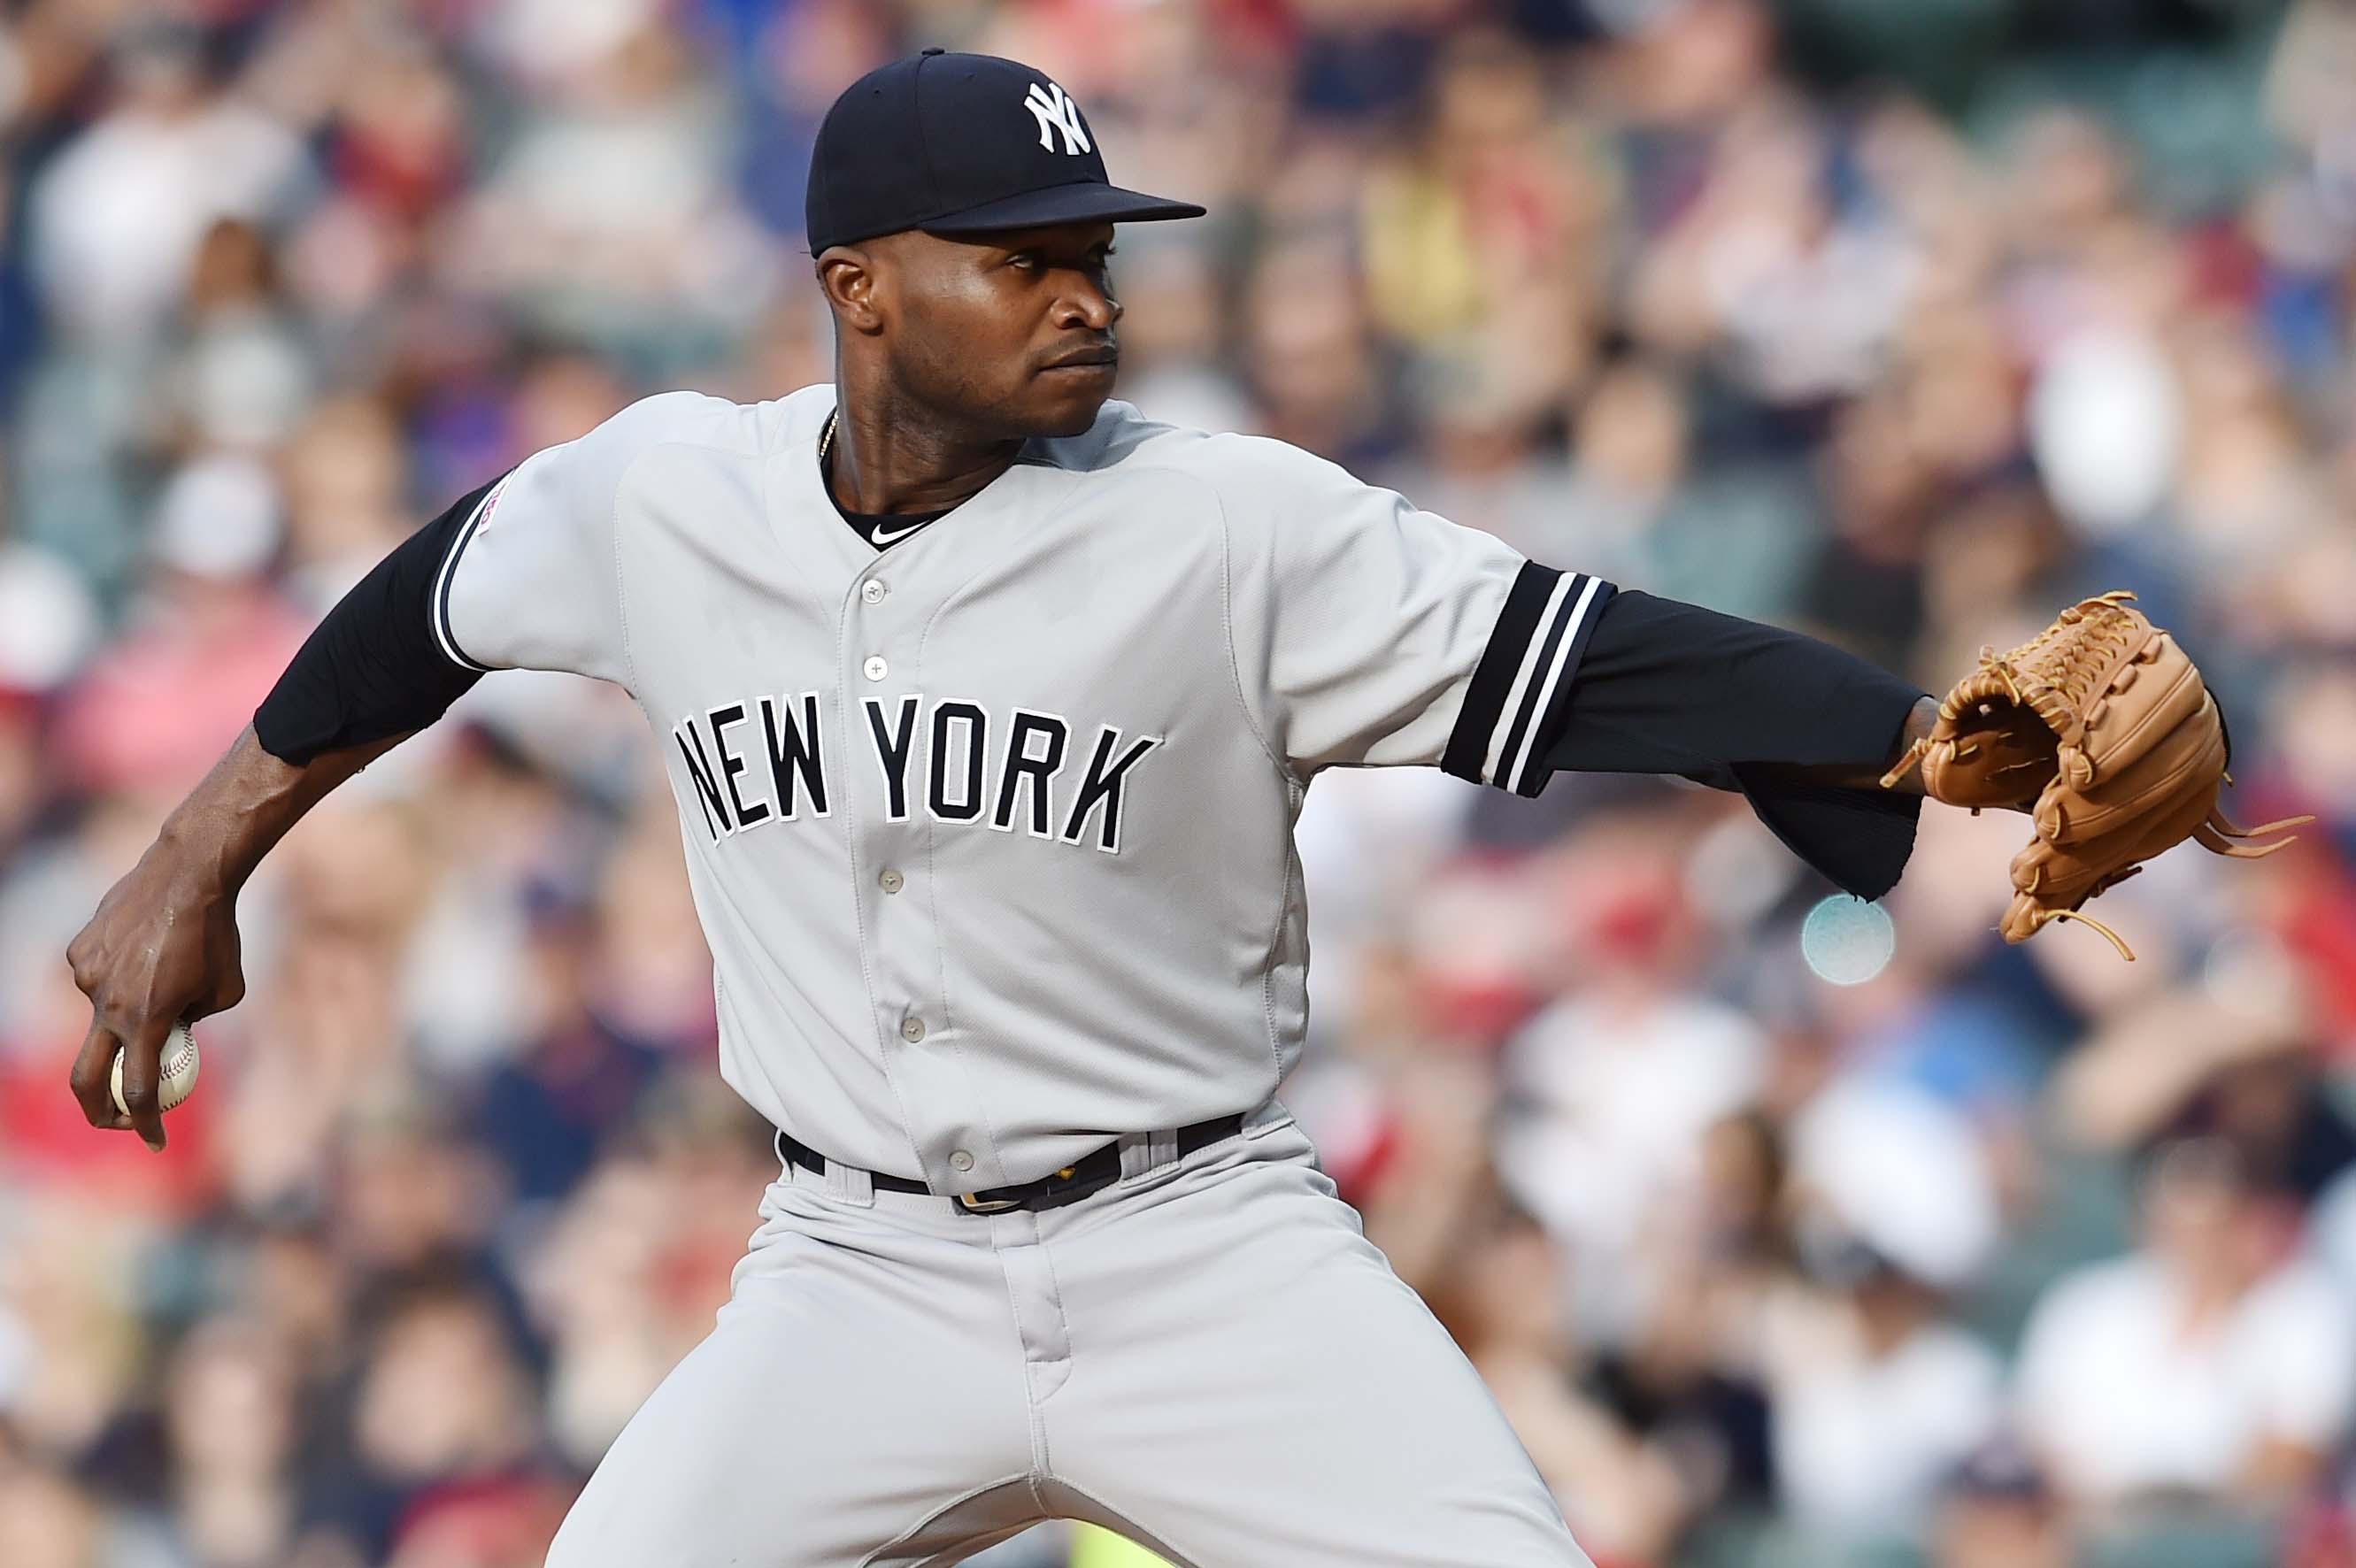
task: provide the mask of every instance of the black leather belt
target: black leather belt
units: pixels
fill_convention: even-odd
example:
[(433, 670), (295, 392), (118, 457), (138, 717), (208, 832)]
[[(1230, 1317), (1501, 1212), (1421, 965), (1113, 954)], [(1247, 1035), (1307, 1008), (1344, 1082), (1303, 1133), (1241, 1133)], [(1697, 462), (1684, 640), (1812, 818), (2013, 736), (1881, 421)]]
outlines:
[[(1119, 1147), (1117, 1143), (1105, 1145), (1071, 1165), (1028, 1183), (951, 1196), (964, 1211), (979, 1214), (1054, 1208), (1083, 1199), (1121, 1178)], [(1235, 1115), (1194, 1124), (1176, 1132), (1177, 1150), (1181, 1157), (1241, 1133), (1244, 1117)], [(823, 1156), (778, 1129), (774, 1143), (782, 1161), (822, 1176), (829, 1163)], [(933, 1190), (926, 1183), (880, 1173), (868, 1173), (875, 1190), (929, 1195)]]

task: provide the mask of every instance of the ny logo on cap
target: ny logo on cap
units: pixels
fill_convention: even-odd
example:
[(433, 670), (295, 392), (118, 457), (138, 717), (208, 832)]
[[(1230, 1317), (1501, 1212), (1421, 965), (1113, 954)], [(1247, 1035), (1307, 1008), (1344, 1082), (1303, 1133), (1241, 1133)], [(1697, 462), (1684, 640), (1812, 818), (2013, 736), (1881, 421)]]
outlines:
[(1032, 82), (1023, 105), (1039, 125), (1039, 144), (1043, 149), (1053, 150), (1053, 133), (1061, 132), (1065, 155), (1076, 155), (1093, 150), (1081, 121), (1076, 101), (1068, 98), (1060, 85)]

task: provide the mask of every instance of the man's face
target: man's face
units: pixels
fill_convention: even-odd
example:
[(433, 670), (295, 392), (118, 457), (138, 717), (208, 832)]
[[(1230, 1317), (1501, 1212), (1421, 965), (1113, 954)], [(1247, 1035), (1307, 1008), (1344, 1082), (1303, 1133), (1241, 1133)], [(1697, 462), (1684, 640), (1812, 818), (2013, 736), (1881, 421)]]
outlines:
[(2197, 1279), (2224, 1285), (2237, 1284), (2261, 1268), (2264, 1232), (2253, 1222), (2254, 1208), (2241, 1166), (2228, 1145), (2212, 1136), (2181, 1139), (2159, 1156), (2147, 1177), (2143, 1196), (2146, 1246), (2174, 1267)]
[(912, 231), (861, 246), (873, 259), (883, 341), (900, 392), (975, 434), (999, 439), (1076, 434), (1087, 430), (1114, 388), (1118, 361), (1115, 325), (1121, 313), (1108, 273), (1113, 226), (1099, 221), (951, 238)]
[(2071, 1558), (2070, 1537), (2054, 1508), (2040, 1500), (1965, 1497), (1948, 1502), (1940, 1521), (1935, 1561), (1939, 1568), (2065, 1568)]

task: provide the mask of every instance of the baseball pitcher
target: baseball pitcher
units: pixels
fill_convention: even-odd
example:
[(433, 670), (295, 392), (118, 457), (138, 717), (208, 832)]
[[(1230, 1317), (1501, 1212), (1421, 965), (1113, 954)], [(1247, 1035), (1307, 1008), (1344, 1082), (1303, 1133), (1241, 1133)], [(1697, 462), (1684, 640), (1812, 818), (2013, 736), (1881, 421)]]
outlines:
[[(493, 669), (573, 670), (626, 688), (661, 747), (715, 972), (722, 1075), (774, 1127), (781, 1168), (715, 1328), (644, 1404), (591, 1479), (552, 1549), (553, 1568), (902, 1568), (950, 1563), (1051, 1516), (1098, 1522), (1194, 1568), (1561, 1568), (1588, 1562), (1497, 1408), (1441, 1328), (1364, 1237), (1276, 1093), (1306, 1029), (1304, 898), (1290, 831), (1307, 789), (1328, 768), (1422, 765), (1530, 796), (1559, 768), (1673, 773), (1742, 792), (1798, 854), (1861, 897), (1886, 891), (1909, 854), (1920, 794), (2033, 811), (2021, 936), (2181, 837), (2221, 837), (2222, 729), (2190, 665), (2124, 603), (2094, 601), (2016, 659), (1991, 659), (1947, 704), (1826, 645), (1542, 564), (1282, 443), (1167, 427), (1119, 402), (1113, 226), (1202, 213), (1111, 185), (1087, 117), (1061, 86), (1015, 61), (933, 51), (879, 69), (841, 94), (816, 138), (808, 235), (836, 334), (835, 380), (747, 406), (685, 392), (651, 397), (466, 496), (394, 552), (325, 620), (231, 750), (97, 911), (69, 955), (94, 1016), (72, 1084), (90, 1122), (161, 1143), (156, 1051), (175, 1021), (240, 999), (236, 895), (257, 862), (307, 808)], [(107, 1090), (121, 1054), (127, 1115)]]

